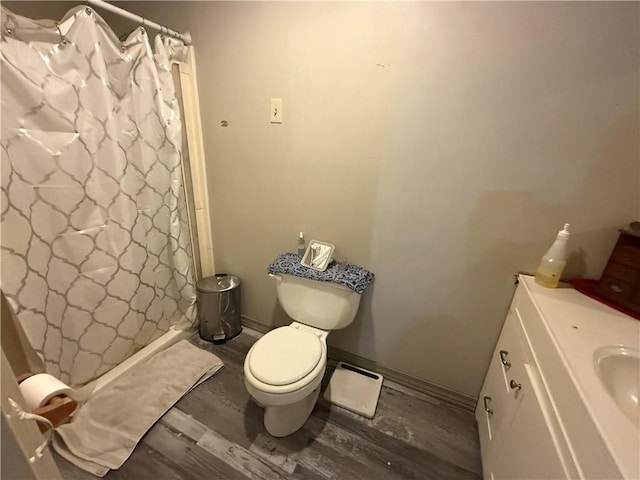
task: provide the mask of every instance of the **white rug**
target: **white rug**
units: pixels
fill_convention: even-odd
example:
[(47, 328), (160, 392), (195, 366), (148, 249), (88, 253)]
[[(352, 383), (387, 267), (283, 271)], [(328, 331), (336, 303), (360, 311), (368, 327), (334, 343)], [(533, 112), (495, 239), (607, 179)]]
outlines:
[(383, 380), (382, 375), (347, 364), (339, 361), (333, 373), (329, 383), (324, 393), (324, 397), (327, 401), (368, 418), (374, 417), (382, 386)]
[(183, 396), (216, 373), (223, 365), (222, 361), (212, 353), (194, 346), (187, 340), (183, 340), (160, 352), (145, 362), (133, 368), (106, 388), (93, 395), (78, 411), (71, 422), (56, 428), (53, 440), (54, 449), (62, 456), (79, 467), (97, 476), (103, 476), (111, 469), (117, 469), (126, 461), (143, 435)]

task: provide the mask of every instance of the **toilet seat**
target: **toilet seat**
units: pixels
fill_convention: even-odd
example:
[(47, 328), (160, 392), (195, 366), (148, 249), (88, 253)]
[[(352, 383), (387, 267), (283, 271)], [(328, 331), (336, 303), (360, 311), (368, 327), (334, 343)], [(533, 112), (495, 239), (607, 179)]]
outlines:
[(324, 351), (322, 341), (315, 335), (307, 331), (291, 327), (282, 327), (271, 331), (255, 343), (247, 359), (250, 373), (255, 379), (264, 384), (272, 386), (280, 387), (297, 383), (314, 371), (320, 362)]

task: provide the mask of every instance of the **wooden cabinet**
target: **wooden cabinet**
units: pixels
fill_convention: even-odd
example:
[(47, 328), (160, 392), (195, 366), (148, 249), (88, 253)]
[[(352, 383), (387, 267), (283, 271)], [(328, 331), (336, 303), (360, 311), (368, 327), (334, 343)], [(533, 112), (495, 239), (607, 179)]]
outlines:
[(621, 230), (620, 235), (600, 280), (594, 290), (596, 294), (626, 308), (640, 313), (640, 235), (636, 232), (628, 230)]
[(483, 385), (476, 410), (483, 462), (483, 471), (485, 479), (556, 479), (571, 478), (575, 470), (570, 461), (563, 458), (562, 434), (554, 417), (553, 409), (538, 371), (534, 353), (529, 344), (520, 316), (519, 303), (527, 301), (526, 292), (518, 288), (506, 319)]

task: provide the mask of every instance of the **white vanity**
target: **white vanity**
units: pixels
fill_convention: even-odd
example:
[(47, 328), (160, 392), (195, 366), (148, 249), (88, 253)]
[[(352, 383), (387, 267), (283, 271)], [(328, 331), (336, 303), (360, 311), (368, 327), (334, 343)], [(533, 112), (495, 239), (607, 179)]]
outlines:
[(640, 376), (640, 321), (618, 312), (570, 288), (549, 289), (535, 283), (532, 276), (519, 275), (519, 283), (482, 387), (476, 412), (481, 445), (484, 478), (489, 479), (640, 479), (640, 429), (638, 403)]

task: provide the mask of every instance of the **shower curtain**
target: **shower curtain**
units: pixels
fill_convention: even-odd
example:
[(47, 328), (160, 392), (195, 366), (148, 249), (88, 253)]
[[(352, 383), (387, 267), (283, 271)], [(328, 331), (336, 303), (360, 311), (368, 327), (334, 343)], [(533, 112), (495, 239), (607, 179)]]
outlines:
[(188, 50), (177, 40), (156, 36), (153, 49), (144, 28), (138, 28), (121, 42), (97, 13), (84, 5), (71, 10), (61, 22), (35, 21), (2, 9), (1, 74), (1, 258), (0, 283), (32, 345), (44, 361), (47, 371), (75, 387), (98, 377), (167, 331), (170, 326), (187, 327), (195, 322), (195, 291), (181, 167), (181, 120), (171, 73), (171, 61), (183, 59)]

